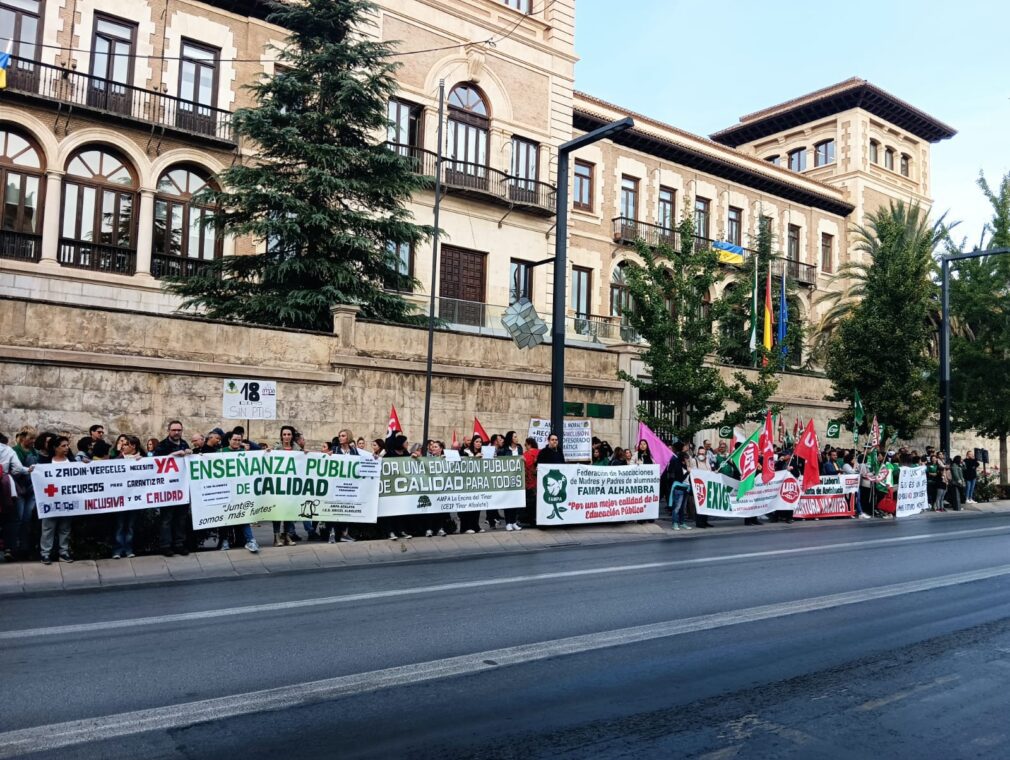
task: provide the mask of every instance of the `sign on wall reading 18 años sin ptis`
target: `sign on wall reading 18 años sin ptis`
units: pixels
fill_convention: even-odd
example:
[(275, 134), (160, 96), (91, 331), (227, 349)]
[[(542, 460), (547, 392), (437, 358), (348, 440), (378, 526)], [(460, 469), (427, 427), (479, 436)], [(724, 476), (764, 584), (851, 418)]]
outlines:
[(614, 467), (601, 467), (585, 465), (562, 465), (540, 464), (537, 469), (537, 525), (574, 524), (658, 519), (659, 509), (659, 467), (655, 465)]

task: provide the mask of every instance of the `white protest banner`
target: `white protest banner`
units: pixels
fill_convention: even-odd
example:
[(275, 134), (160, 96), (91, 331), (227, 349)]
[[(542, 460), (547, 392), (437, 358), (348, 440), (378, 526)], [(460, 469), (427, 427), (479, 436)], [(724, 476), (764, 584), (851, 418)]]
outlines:
[(178, 457), (154, 457), (135, 460), (129, 459), (102, 460), (86, 464), (71, 462), (36, 465), (31, 475), (39, 518), (66, 517), (107, 512), (115, 512), (185, 504), (189, 499), (188, 481), (183, 459)]
[(223, 419), (248, 420), (256, 419), (269, 420), (276, 420), (276, 402), (277, 390), (276, 381), (233, 379), (223, 379), (222, 413)]
[(719, 473), (701, 470), (691, 470), (690, 479), (695, 498), (696, 511), (700, 514), (729, 517), (754, 517), (778, 510), (794, 510), (800, 497), (800, 486), (795, 477), (787, 471), (776, 471), (773, 480), (766, 484), (758, 478), (753, 488), (746, 492), (742, 499), (736, 497), (739, 481)]
[(914, 467), (901, 467), (898, 472), (899, 477), (897, 492), (897, 502), (895, 514), (895, 518), (914, 515), (928, 509), (926, 470), (925, 466), (918, 466)]
[(222, 525), (243, 524), (261, 520), (290, 521), (301, 519), (329, 522), (354, 522), (375, 523), (376, 517), (380, 462), (370, 457), (284, 451), (260, 451), (218, 453), (187, 457), (185, 461), (189, 474), (194, 529), (202, 529)]
[(853, 516), (855, 512), (854, 494), (859, 490), (859, 474), (843, 474), (835, 476), (821, 476), (821, 484), (803, 492), (793, 509), (793, 517), (805, 519), (828, 517), (840, 517)]
[(659, 469), (657, 465), (606, 467), (576, 464), (540, 464), (537, 468), (537, 525), (566, 525), (656, 519), (659, 513)]
[(438, 457), (409, 458), (389, 457), (382, 459), (382, 470), (378, 506), (379, 517), (400, 515), (446, 513), (525, 507), (525, 467), (523, 457), (508, 456), (485, 459), (481, 457), (464, 457), (456, 461)]
[[(587, 419), (565, 419), (564, 424), (563, 450), (566, 460), (572, 462), (590, 462), (592, 458), (592, 432), (591, 421)], [(550, 431), (551, 424), (549, 419), (537, 418), (530, 418), (529, 437), (536, 439), (539, 449), (546, 448)]]

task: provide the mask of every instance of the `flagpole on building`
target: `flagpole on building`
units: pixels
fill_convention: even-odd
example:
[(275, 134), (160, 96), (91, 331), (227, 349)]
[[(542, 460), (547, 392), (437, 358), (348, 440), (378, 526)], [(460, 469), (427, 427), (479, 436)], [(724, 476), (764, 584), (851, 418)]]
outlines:
[(439, 83), (439, 98), (434, 196), (431, 276), (429, 284), (429, 311), (426, 374), (422, 443), (426, 446), (429, 439), (429, 431), (433, 365), (433, 350), (437, 270), (439, 239), (439, 222), (441, 191), (441, 176), (443, 156), (443, 124), (445, 83), (443, 78)]

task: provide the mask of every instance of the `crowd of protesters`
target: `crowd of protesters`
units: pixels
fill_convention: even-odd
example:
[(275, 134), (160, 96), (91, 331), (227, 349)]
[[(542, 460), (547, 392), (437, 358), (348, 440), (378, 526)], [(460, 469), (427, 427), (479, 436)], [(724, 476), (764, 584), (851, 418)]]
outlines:
[[(72, 562), (71, 540), (76, 530), (87, 534), (91, 554), (104, 556), (101, 546), (107, 547), (113, 559), (135, 557), (135, 539), (139, 531), (147, 536), (141, 550), (183, 555), (202, 547), (227, 550), (235, 546), (255, 553), (260, 549), (249, 525), (194, 531), (187, 505), (80, 517), (38, 518), (30, 473), (36, 464), (199, 454), (267, 449), (388, 457), (444, 457), (451, 449), (438, 439), (411, 445), (399, 431), (382, 438), (364, 439), (345, 429), (319, 447), (310, 447), (301, 433), (291, 425), (280, 426), (276, 442), (251, 441), (241, 425), (226, 431), (222, 426), (186, 437), (181, 421), (172, 420), (163, 439), (121, 434), (110, 445), (103, 425), (96, 424), (72, 446), (68, 434), (23, 427), (16, 433), (13, 445), (0, 433), (0, 537), (5, 561), (36, 559), (50, 565), (55, 547), (62, 562)], [(273, 546), (289, 546), (301, 541), (353, 542), (362, 538), (410, 539), (415, 536), (438, 537), (452, 533), (475, 534), (500, 527), (511, 532), (536, 524), (536, 467), (540, 463), (558, 464), (566, 461), (554, 434), (542, 450), (533, 437), (521, 442), (515, 431), (483, 437), (477, 434), (455, 449), (460, 457), (488, 457), (488, 447), (498, 456), (522, 456), (525, 468), (525, 509), (486, 510), (482, 520), (480, 512), (382, 517), (376, 526), (318, 522), (273, 522)], [(859, 451), (826, 446), (817, 464), (822, 475), (859, 474), (860, 482), (855, 517), (887, 516), (887, 499), (893, 500), (900, 466), (925, 465), (930, 508), (939, 511), (973, 503), (979, 465), (972, 452), (950, 459), (928, 447), (924, 454), (909, 449)], [(662, 501), (676, 530), (712, 527), (704, 515), (696, 514), (689, 473), (695, 469), (715, 471), (738, 478), (727, 441), (713, 447), (707, 439), (700, 444), (673, 443), (673, 455), (661, 475)], [(657, 464), (646, 440), (627, 450), (594, 437), (592, 445), (593, 466), (633, 466)], [(775, 468), (801, 477), (806, 463), (788, 445), (776, 447)], [(792, 512), (774, 512), (767, 517), (772, 522), (792, 522)], [(750, 517), (745, 524), (761, 525), (761, 518)]]
[[(38, 518), (30, 472), (36, 465), (65, 462), (88, 463), (94, 461), (161, 456), (183, 457), (188, 455), (269, 449), (385, 457), (445, 456), (447, 446), (436, 440), (411, 445), (400, 432), (367, 441), (345, 429), (319, 447), (311, 447), (300, 432), (291, 425), (280, 426), (276, 443), (250, 440), (242, 426), (186, 436), (183, 424), (175, 419), (167, 425), (165, 438), (149, 437), (143, 443), (136, 435), (122, 434), (109, 444), (104, 425), (96, 424), (72, 446), (69, 435), (26, 426), (17, 431), (13, 443), (0, 433), (0, 543), (5, 561), (34, 559), (50, 565), (56, 548), (61, 562), (74, 562), (71, 543), (76, 533), (86, 533), (91, 555), (110, 556), (101, 546), (107, 547), (113, 559), (132, 558), (138, 550), (161, 552), (164, 556), (185, 555), (201, 547), (223, 550), (241, 546), (253, 553), (260, 551), (250, 525), (193, 531), (188, 505), (74, 517)], [(352, 542), (364, 538), (412, 539), (415, 534), (433, 538), (451, 533), (473, 534), (501, 528), (512, 533), (535, 523), (537, 463), (564, 463), (557, 436), (552, 435), (542, 450), (533, 437), (521, 442), (515, 431), (483, 437), (476, 435), (456, 450), (460, 456), (488, 456), (482, 449), (491, 448), (496, 456), (522, 456), (525, 469), (525, 509), (486, 510), (482, 521), (480, 512), (379, 518), (378, 526), (319, 522), (273, 522), (273, 546), (289, 546), (301, 541)], [(137, 532), (145, 533), (144, 546), (137, 546)]]

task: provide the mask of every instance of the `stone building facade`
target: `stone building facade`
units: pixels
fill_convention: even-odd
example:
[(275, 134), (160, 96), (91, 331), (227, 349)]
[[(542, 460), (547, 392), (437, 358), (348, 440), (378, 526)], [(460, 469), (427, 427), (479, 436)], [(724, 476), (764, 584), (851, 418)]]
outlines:
[[(627, 443), (633, 434), (638, 397), (617, 378), (617, 369), (641, 373), (637, 338), (624, 325), (621, 274), (636, 238), (664, 241), (684, 213), (695, 213), (704, 243), (729, 242), (746, 258), (761, 215), (770, 217), (781, 252), (776, 267), (799, 285), (802, 319), (817, 319), (817, 294), (834, 285), (830, 276), (854, 254), (849, 228), (890, 198), (929, 200), (929, 148), (954, 130), (868, 83), (855, 79), (749, 116), (706, 139), (575, 90), (575, 0), (539, 4), (524, 0), (381, 0), (368, 33), (397, 44), (399, 96), (389, 104), (390, 128), (381, 138), (430, 176), (435, 172), (440, 84), (444, 84), (442, 242), (433, 277), (431, 246), (399, 251), (402, 267), (419, 282), (405, 297), (424, 307), (433, 289), (442, 322), (437, 341), (432, 428), (447, 438), (477, 414), (489, 429), (520, 429), (531, 416), (548, 415), (549, 350), (518, 351), (499, 324), (503, 308), (527, 295), (542, 315), (551, 314), (553, 267), (532, 265), (554, 256), (558, 145), (608, 120), (633, 114), (636, 128), (574, 154), (569, 231), (568, 398), (605, 435)], [(266, 22), (267, 8), (255, 0), (0, 0), (0, 32), (15, 39), (7, 89), (0, 93), (0, 169), (7, 199), (0, 239), (0, 295), (5, 331), (0, 357), (0, 429), (8, 430), (28, 420), (72, 427), (101, 418), (117, 431), (136, 415), (150, 433), (175, 412), (199, 427), (217, 419), (216, 389), (222, 376), (274, 377), (290, 395), (280, 412), (318, 438), (344, 422), (366, 434), (380, 432), (392, 403), (420, 429), (418, 374), (424, 359), (423, 331), (362, 323), (339, 308), (334, 336), (211, 323), (177, 314), (178, 302), (160, 287), (162, 274), (194, 272), (208, 258), (262, 251), (263, 240), (216, 238), (197, 230), (201, 213), (190, 196), (230, 164), (254, 153), (231, 132), (230, 114), (251, 102), (244, 85), (275, 74), (273, 49), (284, 45), (285, 30)], [(780, 393), (792, 413), (826, 421), (837, 413), (822, 378), (786, 375)], [(435, 197), (426, 191), (409, 204), (417, 221), (429, 224)], [(120, 385), (130, 390), (123, 396), (103, 393)]]

